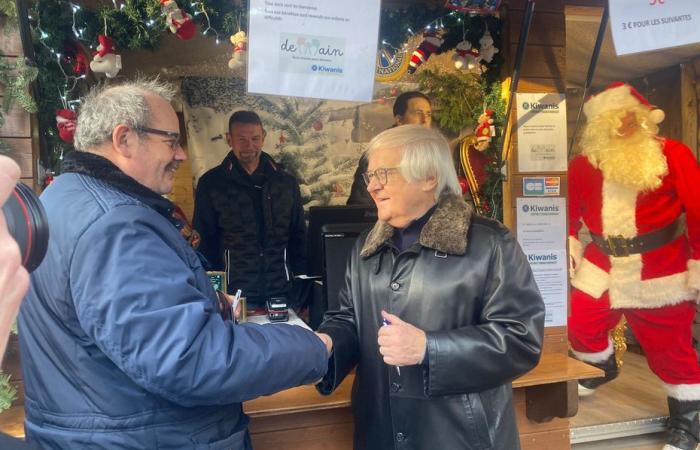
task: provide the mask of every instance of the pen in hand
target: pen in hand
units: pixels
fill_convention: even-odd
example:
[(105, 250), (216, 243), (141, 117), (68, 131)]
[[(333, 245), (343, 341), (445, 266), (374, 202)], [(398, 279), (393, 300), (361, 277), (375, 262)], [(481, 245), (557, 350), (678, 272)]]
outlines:
[(241, 289), (238, 289), (233, 300), (231, 307), (232, 312), (232, 316), (235, 320), (236, 318), (236, 311), (238, 307), (241, 297), (242, 293)]
[[(383, 319), (382, 322), (382, 326), (387, 326), (392, 324), (387, 320), (387, 319)], [(401, 374), (399, 366), (395, 366), (398, 376), (401, 376)]]

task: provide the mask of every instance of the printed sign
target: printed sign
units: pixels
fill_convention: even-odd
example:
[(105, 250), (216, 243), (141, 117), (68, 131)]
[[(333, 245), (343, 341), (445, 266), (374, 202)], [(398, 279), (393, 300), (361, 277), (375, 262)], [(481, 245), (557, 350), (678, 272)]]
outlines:
[(617, 55), (624, 55), (690, 44), (700, 42), (700, 1), (696, 0), (609, 0), (611, 30), (614, 44)]
[(371, 101), (373, 92), (380, 7), (380, 0), (357, 0), (350, 2), (330, 2), (318, 0), (250, 0), (249, 48), (247, 81), (249, 93), (355, 101)]
[(554, 93), (525, 94), (517, 93), (517, 100), (518, 169), (521, 172), (562, 172), (567, 170), (566, 107), (564, 94)]

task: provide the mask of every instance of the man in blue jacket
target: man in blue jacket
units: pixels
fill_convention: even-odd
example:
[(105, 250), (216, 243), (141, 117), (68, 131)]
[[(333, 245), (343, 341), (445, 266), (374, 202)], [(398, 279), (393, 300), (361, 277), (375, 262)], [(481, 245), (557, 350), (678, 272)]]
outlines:
[(173, 91), (157, 82), (143, 80), (95, 90), (83, 102), (75, 137), (76, 150), (65, 159), (63, 173), (41, 195), (51, 229), (49, 249), (43, 264), (32, 274), (30, 290), (20, 312), (20, 342), (26, 394), (26, 437), (46, 449), (249, 449), (248, 420), (240, 406), (243, 401), (320, 379), (326, 371), (328, 353), (322, 341), (312, 333), (297, 326), (240, 324), (222, 319), (214, 292), (196, 254), (181, 235), (172, 216), (173, 204), (160, 196), (172, 190), (175, 170), (187, 158), (179, 142), (179, 121), (169, 102)]

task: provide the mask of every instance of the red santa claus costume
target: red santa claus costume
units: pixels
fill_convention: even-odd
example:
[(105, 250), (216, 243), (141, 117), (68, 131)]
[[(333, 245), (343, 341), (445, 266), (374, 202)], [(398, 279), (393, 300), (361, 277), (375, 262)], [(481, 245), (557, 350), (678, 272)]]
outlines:
[[(581, 154), (571, 161), (569, 169), (569, 236), (572, 261), (572, 295), (569, 335), (574, 355), (579, 359), (604, 367), (608, 381), (616, 376), (617, 370), (604, 362), (613, 360), (613, 346), (608, 336), (623, 314), (644, 350), (651, 369), (663, 382), (669, 398), (686, 402), (700, 400), (700, 368), (692, 342), (692, 327), (700, 281), (700, 168), (689, 148), (677, 141), (657, 137), (658, 125), (663, 119), (663, 112), (652, 108), (644, 97), (628, 85), (617, 82), (584, 104), (587, 123), (580, 142)], [(582, 224), (586, 225), (593, 240), (582, 250), (578, 237)]]

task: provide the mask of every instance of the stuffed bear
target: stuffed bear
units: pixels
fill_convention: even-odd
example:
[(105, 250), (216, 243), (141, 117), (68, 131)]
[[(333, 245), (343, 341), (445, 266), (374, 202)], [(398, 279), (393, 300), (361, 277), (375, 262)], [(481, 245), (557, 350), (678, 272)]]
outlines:
[(242, 66), (246, 64), (247, 47), (248, 39), (244, 31), (239, 31), (230, 37), (231, 42), (233, 45), (233, 51), (232, 56), (228, 63), (229, 69), (234, 69)]
[(479, 52), (477, 49), (473, 48), (470, 42), (465, 40), (457, 44), (453, 58), (455, 68), (462, 70), (471, 70), (477, 67)]
[(491, 63), (495, 54), (499, 52), (499, 49), (494, 46), (494, 42), (492, 37), (487, 30), (486, 33), (481, 37), (479, 41), (480, 47), (480, 60), (486, 63)]

